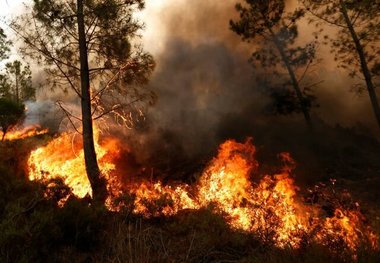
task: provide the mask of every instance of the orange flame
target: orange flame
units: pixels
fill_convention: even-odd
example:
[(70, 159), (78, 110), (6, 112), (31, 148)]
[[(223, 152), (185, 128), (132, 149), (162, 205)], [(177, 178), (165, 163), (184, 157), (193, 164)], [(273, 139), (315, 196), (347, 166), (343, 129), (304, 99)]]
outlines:
[[(52, 140), (49, 144), (44, 147), (41, 147), (33, 151), (28, 159), (29, 175), (29, 180), (37, 180), (47, 182), (52, 179), (60, 178), (65, 184), (71, 188), (74, 195), (80, 198), (84, 197), (87, 195), (92, 196), (91, 186), (87, 176), (84, 161), (84, 153), (82, 147), (81, 141), (76, 139), (72, 134), (64, 133)], [(108, 151), (97, 143), (94, 144), (99, 161), (99, 167), (103, 176), (107, 176), (114, 168), (114, 164), (101, 160)], [(95, 131), (95, 141), (98, 141), (99, 132)]]
[[(16, 130), (9, 132), (6, 133), (4, 139), (5, 140), (10, 141), (24, 139), (26, 138), (44, 134), (48, 133), (48, 129), (43, 129), (38, 125), (30, 125), (20, 130)], [(3, 133), (4, 132), (0, 131), (0, 138), (2, 138), (3, 134)]]
[[(180, 184), (172, 185), (165, 185), (160, 182), (143, 182), (131, 184), (124, 186), (117, 178), (110, 175), (116, 170), (112, 160), (118, 153), (118, 143), (111, 140), (98, 144), (99, 135), (96, 131), (96, 150), (101, 171), (108, 183), (108, 189), (110, 196), (106, 203), (110, 210), (117, 211), (121, 208), (112, 204), (112, 198), (122, 196), (123, 190), (134, 196), (133, 205), (133, 212), (148, 217), (165, 215), (169, 216), (177, 214), (180, 210), (213, 207), (214, 212), (223, 216), (228, 224), (234, 229), (251, 233), (263, 240), (274, 244), (279, 247), (300, 247), (306, 237), (312, 240), (327, 246), (337, 242), (343, 242), (349, 250), (356, 251), (363, 240), (369, 241), (373, 248), (377, 247), (377, 237), (364, 223), (364, 218), (358, 210), (337, 207), (333, 216), (324, 216), (323, 209), (306, 203), (301, 198), (297, 197), (298, 190), (290, 174), (296, 165), (288, 153), (279, 155), (286, 165), (279, 174), (260, 177), (257, 173), (258, 163), (254, 157), (256, 150), (249, 139), (243, 144), (232, 140), (228, 140), (220, 146), (218, 156), (212, 160), (195, 185)], [(67, 186), (71, 188), (74, 195), (81, 198), (87, 195), (91, 195), (91, 187), (86, 175), (81, 144), (75, 141), (69, 134), (65, 133), (53, 140), (47, 145), (32, 152), (28, 161), (29, 171), (29, 179), (45, 181), (54, 178), (61, 178)], [(259, 183), (253, 183), (254, 179)]]

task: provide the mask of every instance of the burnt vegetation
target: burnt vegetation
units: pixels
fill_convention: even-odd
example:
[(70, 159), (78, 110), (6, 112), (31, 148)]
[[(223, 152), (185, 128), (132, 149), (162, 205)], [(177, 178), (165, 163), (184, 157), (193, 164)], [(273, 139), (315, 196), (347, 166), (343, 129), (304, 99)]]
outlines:
[[(4, 30), (0, 29), (0, 262), (315, 262), (380, 262), (380, 191), (380, 141), (379, 136), (380, 114), (378, 97), (380, 10), (379, 1), (321, 0), (301, 0), (296, 2), (281, 0), (243, 0), (228, 7), (223, 23), (227, 39), (212, 38), (208, 27), (184, 34), (176, 33), (184, 24), (164, 21), (170, 32), (162, 51), (154, 58), (139, 41), (145, 25), (134, 16), (145, 8), (145, 0), (34, 0), (22, 14), (6, 24), (19, 43), (20, 60), (9, 59), (12, 45)], [(371, 121), (347, 125), (346, 119), (329, 122), (320, 111), (335, 115), (339, 98), (325, 98), (336, 93), (320, 92), (319, 88), (332, 83), (324, 73), (327, 67), (323, 62), (325, 58), (342, 74), (347, 75), (344, 86), (350, 92), (368, 100), (364, 108), (356, 107)], [(51, 120), (45, 117), (54, 111), (45, 107), (46, 95), (51, 96), (61, 114)], [(200, 9), (219, 11), (218, 5), (194, 0), (194, 6)], [(192, 25), (213, 19), (201, 12), (189, 18)], [(44, 70), (33, 75), (29, 62)], [(307, 38), (301, 31), (305, 28), (313, 32)], [(49, 122), (50, 132), (38, 126)], [(167, 15), (176, 17), (175, 7)], [(46, 80), (37, 84), (33, 77)]]
[[(79, 199), (72, 195), (67, 201), (64, 207), (60, 207), (56, 202), (71, 194), (71, 190), (60, 180), (52, 180), (47, 183), (30, 182), (27, 178), (25, 168), (29, 152), (34, 148), (50, 140), (48, 134), (38, 137), (9, 142), (1, 144), (1, 201), (0, 205), (1, 221), (0, 256), (6, 262), (42, 262), (46, 261), (65, 262), (112, 262), (116, 260), (124, 262), (220, 262), (226, 261), (241, 262), (378, 262), (380, 255), (369, 247), (364, 238), (353, 258), (352, 251), (346, 247), (345, 238), (334, 234), (329, 239), (329, 243), (323, 244), (313, 241), (313, 233), (306, 235), (299, 233), (302, 242), (300, 247), (294, 247), (290, 244), (279, 249), (273, 241), (277, 233), (270, 231), (280, 223), (274, 214), (266, 219), (270, 228), (251, 233), (231, 229), (222, 214), (216, 214), (214, 205), (198, 210), (184, 210), (172, 216), (163, 216), (162, 207), (174, 205), (168, 195), (154, 201), (146, 200), (146, 206), (153, 216), (149, 218), (133, 213), (135, 196), (126, 194), (113, 201), (124, 206), (117, 212), (112, 212), (101, 206), (89, 205), (90, 198)], [(377, 220), (378, 210), (376, 201), (379, 197), (376, 186), (378, 182), (377, 172), (379, 168), (376, 160), (380, 150), (380, 146), (369, 138), (363, 138), (348, 130), (326, 128), (330, 134), (323, 148), (334, 147), (328, 150), (329, 156), (318, 156), (306, 146), (294, 150), (295, 155), (303, 156), (312, 155), (319, 160), (324, 160), (317, 164), (310, 162), (300, 163), (295, 172), (298, 176), (306, 172), (315, 177), (309, 180), (314, 183), (318, 181), (324, 182), (304, 189), (310, 189), (302, 194), (303, 203), (321, 207), (322, 217), (332, 218), (336, 207), (360, 211), (366, 215), (363, 224), (372, 226), (376, 232), (379, 226)], [(269, 173), (280, 170), (281, 163), (273, 161), (274, 152), (264, 148), (258, 152), (258, 159), (266, 165), (259, 168)], [(362, 152), (364, 147), (368, 158), (352, 157), (353, 152)], [(306, 135), (298, 139), (307, 145), (309, 139)], [(281, 134), (270, 134), (281, 141)], [(346, 137), (338, 142), (333, 137)], [(282, 147), (292, 143), (283, 141)], [(333, 176), (337, 181), (328, 181)], [(319, 171), (322, 166), (326, 171)], [(362, 205), (357, 207), (357, 200)], [(367, 141), (363, 147), (363, 140)], [(339, 159), (333, 155), (340, 155)]]

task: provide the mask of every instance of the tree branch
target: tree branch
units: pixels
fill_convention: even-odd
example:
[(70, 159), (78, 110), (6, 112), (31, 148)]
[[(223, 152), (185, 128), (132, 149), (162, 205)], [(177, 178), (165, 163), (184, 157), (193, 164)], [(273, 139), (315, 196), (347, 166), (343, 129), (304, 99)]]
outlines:
[(75, 116), (70, 112), (64, 108), (61, 101), (57, 101), (56, 103), (63, 111), (68, 119), (75, 130), (77, 132), (82, 135), (82, 134), (76, 127), (71, 118), (71, 117), (77, 120), (81, 121), (81, 119)]

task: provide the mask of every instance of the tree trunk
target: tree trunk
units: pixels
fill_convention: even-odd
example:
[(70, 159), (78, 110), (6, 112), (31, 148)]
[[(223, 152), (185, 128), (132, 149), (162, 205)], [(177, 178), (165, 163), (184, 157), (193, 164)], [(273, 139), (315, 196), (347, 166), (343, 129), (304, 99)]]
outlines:
[(278, 40), (277, 37), (270, 27), (268, 27), (273, 39), (273, 41), (279, 52), (281, 56), (281, 58), (284, 63), (289, 75), (298, 100), (300, 104), (303, 115), (306, 122), (309, 127), (312, 128), (312, 122), (309, 111), (306, 106), (305, 103), (305, 99), (303, 95), (294, 71), (284, 50), (281, 44)]
[(18, 83), (19, 75), (19, 71), (16, 65), (15, 74), (15, 78), (16, 92), (15, 90), (16, 96), (16, 101), (18, 105), (19, 103), (19, 81)]
[(87, 44), (85, 32), (83, 5), (83, 0), (77, 0), (77, 17), (79, 41), (80, 59), (81, 96), (81, 102), (83, 134), (83, 143), (84, 153), (86, 172), (92, 188), (93, 196), (93, 200), (97, 202), (104, 202), (107, 195), (106, 185), (104, 180), (101, 176), (100, 170), (98, 166), (94, 143), (93, 128), (91, 106), (90, 84), (88, 60), (87, 48)]
[(352, 22), (349, 17), (345, 3), (342, 1), (340, 1), (341, 11), (355, 45), (356, 50), (358, 54), (363, 75), (365, 79), (367, 88), (371, 102), (374, 113), (377, 120), (378, 125), (380, 128), (380, 110), (379, 103), (375, 89), (375, 87), (372, 80), (372, 76), (368, 66), (363, 46), (362, 46), (359, 38), (356, 33)]

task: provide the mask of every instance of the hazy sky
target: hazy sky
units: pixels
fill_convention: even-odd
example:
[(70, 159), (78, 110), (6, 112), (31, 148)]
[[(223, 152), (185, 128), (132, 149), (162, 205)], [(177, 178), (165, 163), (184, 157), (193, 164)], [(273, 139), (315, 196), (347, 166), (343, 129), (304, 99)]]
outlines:
[[(143, 12), (136, 15), (147, 25), (143, 33), (144, 37), (144, 43), (147, 49), (154, 53), (159, 52), (163, 46), (162, 45), (161, 41), (164, 37), (160, 31), (156, 29), (160, 27), (159, 19), (163, 15), (165, 6), (169, 4), (173, 5), (173, 1), (161, 0), (146, 0), (146, 7)], [(6, 26), (3, 22), (3, 20), (8, 20), (21, 11), (23, 7), (23, 3), (30, 3), (32, 0), (0, 0), (0, 26), (6, 30), (8, 35), (12, 34), (8, 30)], [(175, 0), (178, 2), (183, 2), (183, 0)]]
[[(135, 15), (147, 25), (142, 33), (144, 49), (151, 53), (158, 63), (157, 72), (169, 66), (165, 64), (165, 59), (171, 56), (181, 62), (179, 66), (192, 59), (197, 58), (191, 77), (211, 75), (209, 68), (213, 68), (218, 63), (218, 59), (225, 58), (234, 59), (238, 56), (244, 55), (240, 62), (232, 65), (246, 66), (251, 49), (250, 45), (241, 42), (240, 38), (228, 29), (228, 21), (235, 15), (234, 4), (240, 0), (146, 0), (146, 9)], [(316, 109), (321, 117), (333, 123), (337, 122), (351, 124), (360, 121), (373, 126), (373, 115), (369, 106), (368, 96), (364, 95), (360, 98), (349, 90), (353, 81), (347, 77), (347, 72), (336, 69), (336, 65), (333, 61), (333, 56), (328, 48), (322, 47), (318, 52), (319, 57), (323, 58), (317, 78), (325, 81), (315, 91), (321, 105), (320, 109)], [(0, 19), (9, 19), (22, 10), (22, 3), (32, 2), (30, 0), (0, 0)], [(300, 38), (305, 38), (311, 35), (312, 30), (305, 20), (300, 25)], [(183, 73), (176, 66), (168, 75), (168, 79)], [(223, 67), (216, 71), (222, 76), (226, 75)], [(11, 33), (0, 20), (0, 26), (8, 30), (7, 34), (11, 36)], [(206, 47), (214, 47), (207, 51), (203, 52)], [(16, 50), (12, 50), (13, 56), (17, 54)], [(201, 70), (201, 65), (209, 65)], [(296, 0), (292, 0), (292, 5), (296, 4)], [(225, 52), (218, 52), (223, 47)], [(230, 71), (234, 68), (229, 68), (226, 72)], [(190, 69), (183, 69), (185, 73)], [(213, 51), (214, 57), (210, 56)], [(175, 95), (180, 91), (176, 90)]]
[(0, 0), (0, 7), (1, 5), (0, 12), (0, 16), (3, 17), (9, 17), (9, 15), (16, 12), (22, 7), (22, 3), (24, 2), (28, 2), (28, 0)]

